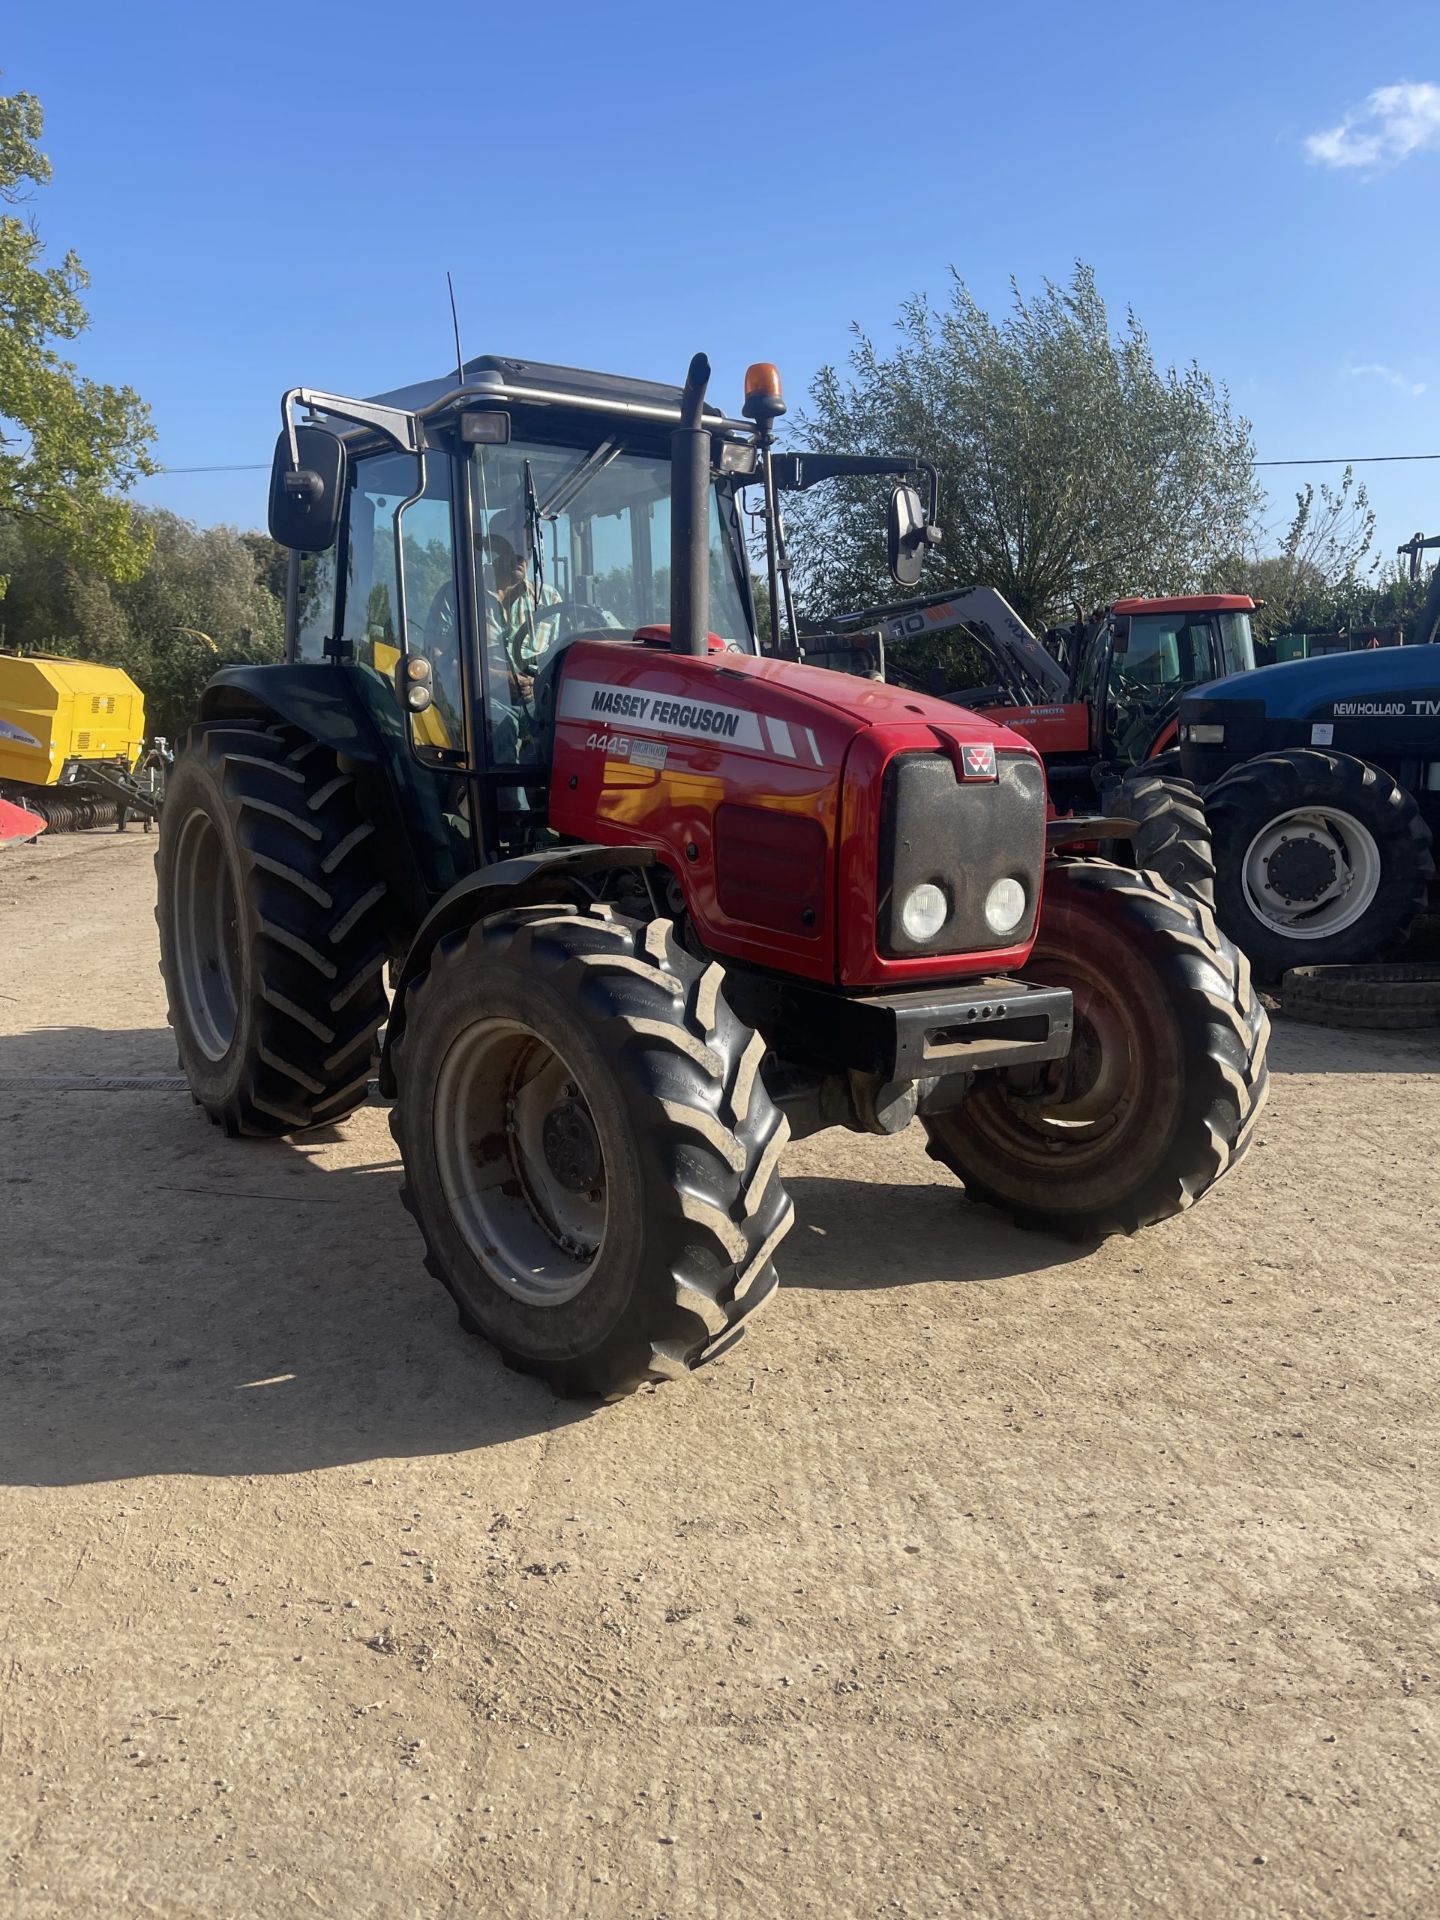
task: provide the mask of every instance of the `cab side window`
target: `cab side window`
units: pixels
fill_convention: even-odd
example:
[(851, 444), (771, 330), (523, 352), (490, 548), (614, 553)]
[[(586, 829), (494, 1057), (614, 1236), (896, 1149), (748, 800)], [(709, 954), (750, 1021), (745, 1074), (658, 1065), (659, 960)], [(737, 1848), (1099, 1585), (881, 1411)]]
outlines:
[(292, 553), (290, 565), (295, 569), (295, 597), (296, 619), (294, 659), (307, 662), (320, 662), (326, 657), (335, 628), (337, 576), (337, 548), (333, 546), (321, 553)]
[[(463, 750), (465, 741), (463, 683), (455, 594), (450, 462), (444, 454), (425, 454), (425, 492), (415, 500), (421, 472), (415, 455), (381, 454), (356, 461), (348, 513), (343, 564), (344, 589), (341, 639), (355, 664), (371, 669), (393, 688), (404, 642), (413, 655), (428, 657), (432, 667), (433, 705), (424, 713), (410, 716), (410, 736), (418, 749), (448, 757)], [(402, 629), (400, 571), (397, 559), (397, 525), (403, 542), (405, 616)]]
[(430, 663), (434, 707), (412, 720), (412, 735), (418, 747), (440, 748), (450, 754), (464, 749), (466, 737), (461, 638), (455, 584), (450, 460), (446, 454), (434, 451), (424, 454), (425, 495), (405, 508), (402, 520), (407, 647), (412, 657), (424, 656)]
[(389, 675), (398, 659), (398, 592), (394, 520), (401, 503), (416, 490), (417, 466), (415, 456), (396, 454), (363, 459), (355, 464), (345, 543), (342, 639), (350, 656), (358, 663)]

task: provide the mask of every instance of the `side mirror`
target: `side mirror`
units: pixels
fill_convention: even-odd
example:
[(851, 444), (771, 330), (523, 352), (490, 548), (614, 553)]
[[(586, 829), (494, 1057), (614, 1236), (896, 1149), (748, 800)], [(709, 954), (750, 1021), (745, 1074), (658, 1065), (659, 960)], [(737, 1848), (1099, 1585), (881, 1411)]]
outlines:
[(1128, 616), (1122, 616), (1113, 620), (1111, 625), (1112, 641), (1112, 657), (1123, 658), (1129, 653), (1130, 623)]
[(272, 466), (268, 519), (270, 535), (278, 544), (303, 552), (322, 552), (335, 544), (349, 474), (346, 447), (335, 433), (314, 425), (300, 425), (293, 430), (298, 467), (292, 459), (290, 434), (283, 430), (278, 438)]
[(887, 557), (889, 570), (898, 587), (913, 589), (921, 579), (926, 549), (932, 542), (932, 531), (927, 524), (924, 507), (918, 489), (911, 485), (899, 485), (891, 494), (887, 516)]

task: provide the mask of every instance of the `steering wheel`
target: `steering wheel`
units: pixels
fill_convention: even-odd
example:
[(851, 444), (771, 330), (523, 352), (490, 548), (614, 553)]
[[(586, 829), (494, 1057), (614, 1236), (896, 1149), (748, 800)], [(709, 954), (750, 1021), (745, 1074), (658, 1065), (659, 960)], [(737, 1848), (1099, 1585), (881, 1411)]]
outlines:
[(619, 625), (599, 607), (585, 600), (562, 600), (531, 605), (530, 614), (533, 625), (538, 628), (569, 616), (573, 631), (620, 631)]

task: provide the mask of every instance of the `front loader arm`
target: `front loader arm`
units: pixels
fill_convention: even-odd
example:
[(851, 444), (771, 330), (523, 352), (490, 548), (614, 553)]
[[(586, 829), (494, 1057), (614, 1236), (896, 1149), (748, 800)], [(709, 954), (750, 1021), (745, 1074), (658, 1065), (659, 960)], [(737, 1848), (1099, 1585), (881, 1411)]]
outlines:
[(887, 648), (911, 639), (963, 628), (975, 636), (991, 653), (999, 669), (1014, 682), (1023, 703), (1036, 696), (1042, 701), (1063, 702), (1069, 698), (1070, 679), (1065, 669), (1048, 651), (997, 589), (984, 585), (974, 585), (948, 594), (867, 609), (838, 617), (830, 626), (838, 635), (874, 628)]

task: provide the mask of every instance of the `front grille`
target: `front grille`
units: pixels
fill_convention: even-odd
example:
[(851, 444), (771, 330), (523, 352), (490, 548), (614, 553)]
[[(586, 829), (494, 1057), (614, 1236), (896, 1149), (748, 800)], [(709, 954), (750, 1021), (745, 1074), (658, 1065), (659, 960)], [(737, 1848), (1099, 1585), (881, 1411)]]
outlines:
[[(998, 753), (998, 778), (993, 781), (961, 781), (948, 757), (940, 753), (898, 754), (886, 768), (879, 855), (878, 943), (881, 954), (889, 958), (985, 951), (1017, 945), (1031, 938), (1039, 895), (1045, 844), (1046, 791), (1042, 767), (1031, 754)], [(911, 891), (925, 881), (942, 887), (950, 904), (949, 916), (933, 938), (920, 943), (910, 938), (901, 922), (901, 906)], [(1007, 876), (1021, 882), (1029, 905), (1020, 926), (1001, 937), (992, 932), (984, 917), (984, 902), (994, 883)]]

